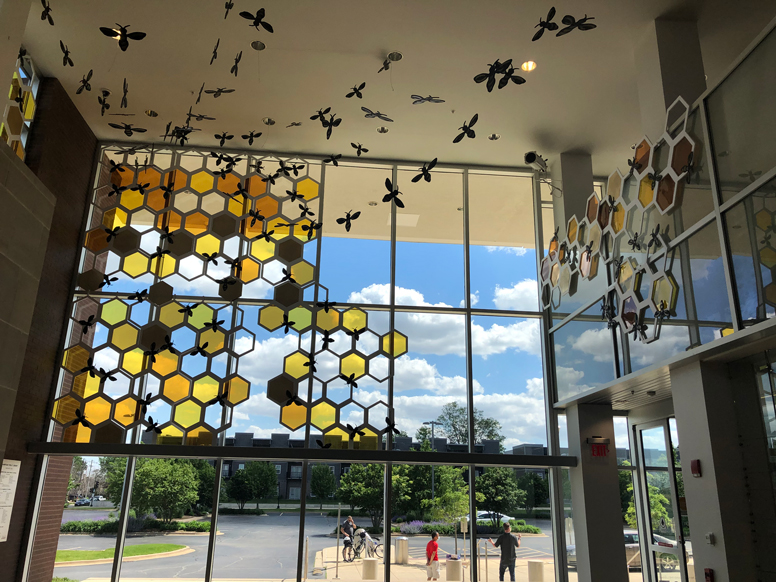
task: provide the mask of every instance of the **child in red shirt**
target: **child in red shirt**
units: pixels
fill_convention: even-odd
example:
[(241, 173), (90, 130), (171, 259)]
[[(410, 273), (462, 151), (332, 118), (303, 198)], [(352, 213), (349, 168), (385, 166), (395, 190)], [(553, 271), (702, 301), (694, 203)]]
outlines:
[(437, 541), (439, 536), (438, 532), (432, 532), (432, 540), (428, 543), (426, 548), (427, 560), (427, 581), (437, 580), (439, 576), (439, 569), (438, 552), (439, 546)]

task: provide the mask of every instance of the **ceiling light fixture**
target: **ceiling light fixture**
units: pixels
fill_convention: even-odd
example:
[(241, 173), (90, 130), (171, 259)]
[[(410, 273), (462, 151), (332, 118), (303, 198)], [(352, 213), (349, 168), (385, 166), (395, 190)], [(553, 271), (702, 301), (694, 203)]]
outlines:
[(400, 61), (403, 57), (402, 53), (397, 51), (391, 51), (387, 56), (387, 57), (391, 62), (395, 62)]
[(459, 211), (463, 211), (463, 207), (458, 207), (457, 210)]
[(267, 117), (266, 117), (262, 119), (262, 121), (265, 125), (270, 126), (274, 125), (276, 123), (274, 119)]
[(521, 69), (526, 72), (530, 72), (534, 70), (537, 66), (535, 62), (530, 60), (525, 62), (521, 65)]
[(383, 126), (379, 127), (375, 130), (379, 133), (382, 134), (388, 133), (389, 129), (387, 127)]
[(367, 204), (371, 207), (375, 207), (379, 204), (375, 201), (371, 201)]
[(158, 116), (158, 113), (155, 111), (151, 109), (147, 110), (146, 109), (145, 114), (149, 117), (150, 117), (154, 118)]
[(266, 47), (265, 43), (259, 40), (254, 40), (256, 41), (251, 42), (250, 47), (257, 51), (261, 51), (265, 49)]
[(499, 140), (501, 136), (497, 133), (493, 133), (488, 136), (488, 138), (489, 140), (494, 141)]

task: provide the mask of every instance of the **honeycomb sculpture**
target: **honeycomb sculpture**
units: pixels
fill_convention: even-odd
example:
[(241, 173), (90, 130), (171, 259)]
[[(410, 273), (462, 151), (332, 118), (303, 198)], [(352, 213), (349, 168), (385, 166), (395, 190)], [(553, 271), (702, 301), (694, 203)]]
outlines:
[[(692, 158), (697, 155), (695, 142), (686, 129), (690, 107), (680, 97), (669, 109), (669, 113), (683, 110), (681, 122), (671, 132), (668, 128), (655, 145), (646, 136), (634, 148), (628, 171), (624, 174), (617, 170), (608, 177), (607, 198), (601, 201), (594, 193), (586, 201), (584, 217), (572, 216), (565, 226), (565, 238), (553, 237), (540, 267), (542, 308), (558, 310), (564, 296), (573, 296), (588, 280), (607, 275), (598, 265), (602, 264), (610, 269), (611, 281), (606, 294), (609, 306), (609, 318), (627, 332), (631, 332), (644, 321), (645, 313), (673, 313), (678, 299), (679, 287), (669, 268), (668, 238), (665, 232), (646, 231), (645, 225), (658, 222), (654, 217), (670, 215), (681, 206), (684, 187), (693, 170)], [(634, 337), (648, 343), (658, 338), (660, 325), (653, 325), (649, 334), (635, 330)], [(771, 215), (763, 218), (763, 223), (773, 224)], [(776, 251), (772, 262), (776, 266)]]
[[(141, 442), (211, 445), (232, 425), (234, 415), (251, 396), (251, 384), (240, 371), (255, 349), (255, 325), (275, 336), (293, 336), (299, 348), (285, 357), (282, 374), (270, 379), (260, 406), (276, 410), (281, 424), (294, 432), (310, 425), (323, 432), (326, 442), (336, 447), (376, 448), (387, 428), (388, 407), (385, 401), (364, 400), (357, 386), (359, 382), (387, 383), (392, 360), (407, 352), (407, 337), (396, 330), (379, 335), (370, 327), (369, 314), (359, 309), (318, 308), (312, 298), (328, 296), (328, 290), (318, 284), (315, 258), (320, 232), (313, 220), (320, 216), (320, 168), (316, 174), (305, 160), (232, 155), (227, 161), (217, 154), (189, 150), (128, 152), (106, 148), (97, 172), (94, 198), (83, 244), (83, 258), (71, 314), (72, 326), (63, 354), (60, 390), (53, 411), (55, 441), (108, 443)], [(244, 298), (253, 306), (258, 320), (247, 322)], [(197, 295), (175, 293), (181, 289), (197, 289)], [(358, 434), (347, 426), (358, 418)], [(304, 198), (291, 201), (288, 192), (295, 192)], [(311, 365), (310, 352), (321, 363)], [(300, 213), (300, 202), (310, 213)]]

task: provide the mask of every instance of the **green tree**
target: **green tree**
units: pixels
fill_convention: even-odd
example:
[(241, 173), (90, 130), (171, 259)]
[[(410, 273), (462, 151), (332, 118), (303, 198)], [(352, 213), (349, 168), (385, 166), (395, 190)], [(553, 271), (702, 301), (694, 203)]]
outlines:
[(324, 498), (328, 498), (336, 492), (337, 488), (336, 478), (334, 476), (329, 465), (313, 465), (311, 473), (311, 479), (310, 486), (312, 495), (320, 501), (320, 509), (322, 509), (322, 502)]
[(180, 515), (197, 502), (198, 496), (199, 480), (197, 472), (190, 462), (173, 459), (148, 459), (136, 469), (133, 485), (131, 506), (135, 508), (138, 513), (148, 513), (152, 511), (160, 518), (166, 522), (170, 522), (176, 515)]
[[(513, 470), (505, 467), (487, 468), (483, 474), (476, 479), (476, 491), (483, 495), (482, 501), (478, 501), (479, 505), (487, 511), (508, 514), (524, 504), (526, 493), (518, 487), (517, 481)], [(497, 528), (499, 520), (492, 517), (492, 525)]]
[[(112, 502), (118, 510), (122, 500), (122, 494), (127, 461), (126, 458), (114, 457), (101, 457), (99, 460), (100, 470), (105, 475), (104, 482), (104, 489), (106, 498)], [(146, 461), (146, 459), (137, 459), (136, 469), (142, 466)]]
[(376, 464), (352, 464), (348, 473), (342, 476), (340, 481), (339, 496), (343, 501), (368, 513), (374, 527), (379, 527), (383, 517), (384, 481), (384, 470), (382, 465)]
[(266, 462), (253, 461), (246, 464), (245, 470), (249, 478), (253, 493), (253, 497), (256, 501), (256, 508), (259, 509), (259, 500), (267, 498), (271, 495), (275, 494), (277, 490), (277, 474), (273, 464)]
[[(653, 485), (648, 485), (649, 493), (650, 513), (653, 524), (653, 528), (656, 529), (662, 518), (670, 527), (672, 523), (669, 518), (668, 512), (666, 508), (670, 505), (670, 501), (663, 494), (659, 488)], [(633, 486), (632, 483), (628, 486), (628, 492), (631, 496), (631, 500), (625, 516), (625, 520), (630, 527), (636, 529), (637, 523), (635, 504), (633, 498)]]
[(417, 429), (414, 437), (415, 441), (421, 445), (421, 451), (424, 444), (429, 443), (429, 447), (428, 450), (431, 450), (430, 445), (431, 433), (431, 429), (427, 426), (422, 426)]
[(528, 471), (518, 479), (517, 483), (518, 487), (526, 493), (522, 506), (526, 511), (529, 516), (534, 508), (547, 502), (549, 495), (549, 484), (547, 479), (534, 472)]
[(206, 511), (211, 511), (213, 504), (213, 492), (215, 480), (215, 469), (210, 463), (203, 459), (196, 459), (189, 461), (198, 475), (198, 485), (196, 506), (200, 509)]
[(79, 488), (82, 482), (84, 472), (86, 471), (86, 464), (84, 460), (81, 456), (74, 456), (72, 462), (68, 485), (68, 493)]
[[(629, 506), (632, 505), (633, 501), (632, 472), (620, 470), (619, 473), (619, 488), (621, 504), (621, 511), (624, 523), (627, 523), (626, 515), (627, 515)], [(624, 466), (631, 466), (630, 462), (626, 460), (621, 464)]]
[[(437, 421), (441, 423), (440, 431), (442, 436), (446, 437), (450, 443), (467, 443), (469, 430), (468, 415), (468, 410), (454, 401), (443, 406)], [(474, 408), (474, 441), (479, 444), (485, 439), (503, 441), (505, 437), (500, 433), (501, 423), (492, 418), (485, 417), (483, 411)]]
[(241, 512), (244, 508), (245, 504), (249, 501), (254, 498), (254, 490), (251, 478), (246, 469), (238, 469), (231, 477), (226, 484), (227, 495), (238, 503)]
[[(463, 477), (463, 468), (444, 465), (435, 467), (435, 494), (434, 499), (423, 499), (423, 506), (428, 509), (432, 519), (439, 520), (448, 523), (454, 522), (469, 513), (469, 488)], [(483, 494), (478, 491), (476, 495), (478, 502), (482, 502), (486, 499)]]

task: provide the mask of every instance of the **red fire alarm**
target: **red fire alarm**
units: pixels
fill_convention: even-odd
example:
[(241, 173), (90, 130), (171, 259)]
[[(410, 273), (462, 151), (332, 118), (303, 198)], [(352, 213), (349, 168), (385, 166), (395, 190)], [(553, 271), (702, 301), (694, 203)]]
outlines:
[(700, 477), (702, 476), (701, 467), (701, 463), (699, 459), (694, 459), (692, 460), (691, 461), (691, 474), (695, 477)]
[(705, 582), (714, 582), (714, 574), (713, 569), (707, 568), (706, 567), (704, 571), (705, 575)]

